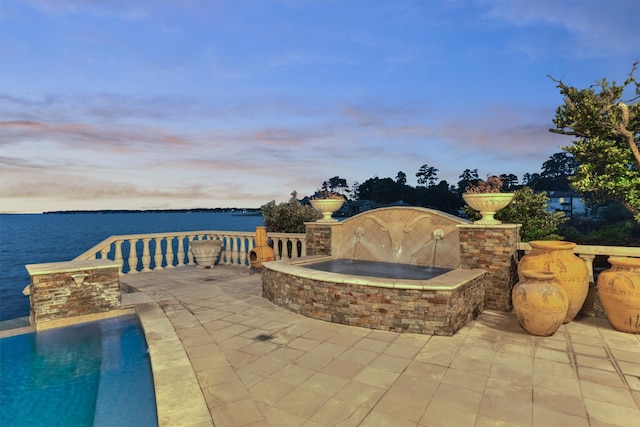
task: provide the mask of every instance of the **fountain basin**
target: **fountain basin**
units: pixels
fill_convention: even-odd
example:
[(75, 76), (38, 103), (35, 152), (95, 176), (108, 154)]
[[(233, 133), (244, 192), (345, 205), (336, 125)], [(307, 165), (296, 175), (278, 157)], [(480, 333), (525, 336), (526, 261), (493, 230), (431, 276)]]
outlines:
[(484, 308), (484, 269), (453, 269), (430, 279), (385, 278), (314, 270), (308, 267), (314, 263), (336, 260), (329, 256), (309, 256), (293, 260), (283, 260), (264, 263), (262, 272), (263, 296), (277, 305), (312, 318), (348, 325), (399, 332), (406, 332), (433, 335), (452, 335), (468, 322), (476, 318)]

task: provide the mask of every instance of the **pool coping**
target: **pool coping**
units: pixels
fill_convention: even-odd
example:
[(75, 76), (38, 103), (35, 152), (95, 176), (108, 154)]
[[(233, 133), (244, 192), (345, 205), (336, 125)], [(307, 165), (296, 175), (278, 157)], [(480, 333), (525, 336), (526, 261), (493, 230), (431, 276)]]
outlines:
[(150, 296), (139, 292), (122, 294), (123, 304), (134, 307), (143, 330), (149, 353), (154, 385), (158, 423), (159, 427), (165, 427), (184, 425), (213, 425), (211, 415), (201, 388), (190, 360), (183, 345), (172, 324), (163, 310)]

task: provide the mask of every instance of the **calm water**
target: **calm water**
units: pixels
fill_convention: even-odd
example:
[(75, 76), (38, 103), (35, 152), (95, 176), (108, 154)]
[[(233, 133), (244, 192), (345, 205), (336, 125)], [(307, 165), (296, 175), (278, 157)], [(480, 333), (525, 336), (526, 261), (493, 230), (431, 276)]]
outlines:
[(302, 265), (305, 267), (321, 271), (352, 275), (361, 276), (371, 276), (383, 278), (415, 280), (428, 280), (452, 270), (450, 268), (442, 267), (426, 267), (414, 265), (362, 260), (335, 259), (327, 261), (318, 262)]
[(0, 339), (0, 425), (7, 427), (95, 426), (99, 427), (116, 426), (133, 426), (138, 427), (157, 426), (157, 416), (150, 362), (145, 341), (134, 315), (122, 318), (105, 320)]
[(0, 214), (0, 321), (27, 316), (29, 312), (28, 298), (22, 295), (22, 291), (29, 283), (29, 277), (24, 266), (30, 264), (64, 261), (69, 261), (112, 235), (116, 235), (207, 230), (234, 231), (254, 231), (256, 226), (263, 225), (263, 218), (259, 216), (237, 216), (224, 212), (208, 212), (206, 213), (107, 213), (67, 214)]

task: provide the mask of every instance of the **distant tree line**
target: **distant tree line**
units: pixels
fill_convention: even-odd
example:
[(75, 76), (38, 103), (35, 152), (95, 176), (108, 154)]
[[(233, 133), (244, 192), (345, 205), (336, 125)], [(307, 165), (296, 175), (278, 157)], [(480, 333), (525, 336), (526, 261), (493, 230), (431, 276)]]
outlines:
[[(564, 239), (584, 244), (598, 244), (640, 246), (640, 224), (634, 221), (633, 214), (619, 203), (612, 200), (603, 202), (601, 198), (591, 198), (591, 193), (578, 193), (572, 186), (572, 180), (579, 166), (574, 156), (566, 151), (552, 154), (542, 165), (539, 173), (525, 173), (520, 180), (515, 174), (507, 172), (498, 175), (502, 181), (502, 192), (516, 192), (516, 198), (510, 207), (498, 213), (496, 217), (502, 221), (523, 224), (520, 235), (524, 241), (540, 239)], [(414, 187), (407, 184), (407, 174), (400, 170), (394, 179), (390, 177), (373, 177), (349, 187), (346, 179), (336, 176), (324, 182), (321, 187), (323, 191), (329, 191), (341, 194), (349, 201), (370, 201), (384, 205), (401, 204), (431, 208), (456, 215), (462, 215), (474, 221), (476, 213), (464, 203), (462, 196), (468, 185), (476, 185), (481, 178), (477, 169), (465, 169), (458, 178), (456, 186), (438, 178), (438, 168), (424, 163), (415, 174), (419, 185)], [(549, 191), (571, 192), (584, 200), (587, 205), (605, 207), (603, 216), (599, 219), (580, 217), (565, 217), (564, 212), (546, 212)]]

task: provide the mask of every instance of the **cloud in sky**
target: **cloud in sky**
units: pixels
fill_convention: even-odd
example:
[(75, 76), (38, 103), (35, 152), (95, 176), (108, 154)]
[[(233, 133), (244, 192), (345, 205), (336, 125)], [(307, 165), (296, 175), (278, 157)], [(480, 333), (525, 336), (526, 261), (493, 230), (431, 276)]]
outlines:
[(425, 163), (440, 169), (439, 177), (454, 185), (465, 168), (478, 168), (480, 173), (537, 173), (545, 160), (571, 140), (548, 132), (554, 112), (561, 99), (549, 74), (581, 87), (601, 78), (624, 80), (634, 59), (640, 58), (640, 30), (632, 18), (640, 14), (640, 4), (626, 0), (508, 2), (488, 0), (370, 2), (308, 1), (168, 1), (106, 2), (83, 0), (5, 0), (0, 16), (1, 59), (0, 78), (0, 212), (35, 212), (60, 209), (255, 207), (272, 200), (284, 201), (294, 189), (301, 195), (310, 194), (328, 178), (338, 175), (350, 183), (405, 172), (413, 186), (417, 170)]

